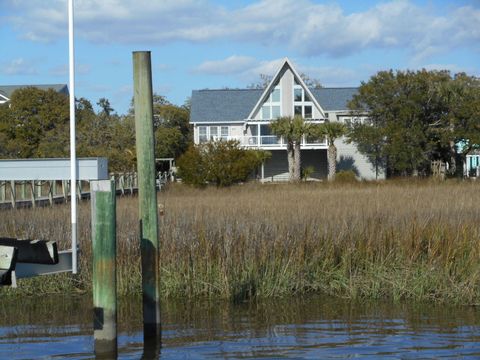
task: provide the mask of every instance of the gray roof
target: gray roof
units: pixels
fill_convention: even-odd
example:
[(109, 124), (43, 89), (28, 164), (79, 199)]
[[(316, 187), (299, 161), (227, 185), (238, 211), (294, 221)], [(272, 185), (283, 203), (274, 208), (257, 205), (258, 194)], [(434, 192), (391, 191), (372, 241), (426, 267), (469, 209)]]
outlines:
[(348, 109), (347, 104), (357, 92), (358, 88), (351, 87), (349, 88), (330, 88), (310, 89), (313, 95), (317, 100), (324, 111), (339, 111)]
[[(241, 121), (247, 118), (259, 99), (263, 92), (263, 89), (225, 89), (221, 90), (192, 90), (190, 122), (218, 122)], [(312, 93), (325, 111), (336, 111), (347, 110), (347, 103), (352, 97), (357, 92), (358, 88), (322, 88), (318, 89), (310, 89)]]
[(52, 89), (60, 93), (69, 94), (68, 87), (66, 84), (47, 84), (35, 85), (31, 84), (33, 85), (0, 85), (0, 93), (8, 98), (11, 98), (12, 93), (16, 90), (29, 87), (34, 87), (39, 89), (44, 90)]
[(237, 121), (246, 119), (262, 94), (264, 89), (229, 89), (227, 90), (196, 90), (192, 91), (190, 121), (193, 122), (207, 122), (212, 121), (216, 122), (229, 121)]

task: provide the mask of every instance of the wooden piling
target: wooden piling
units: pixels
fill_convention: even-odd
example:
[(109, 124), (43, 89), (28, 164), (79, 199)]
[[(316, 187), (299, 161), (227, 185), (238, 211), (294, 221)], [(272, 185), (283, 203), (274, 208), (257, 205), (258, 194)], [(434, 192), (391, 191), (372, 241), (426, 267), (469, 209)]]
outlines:
[(1, 181), (0, 184), (0, 202), (5, 202), (6, 198), (6, 181)]
[(139, 218), (142, 266), (143, 313), (144, 331), (144, 342), (161, 341), (161, 327), (159, 293), (159, 247), (156, 188), (153, 123), (153, 99), (152, 92), (151, 59), (150, 51), (133, 52), (134, 92), (134, 101), (138, 183)]
[(37, 207), (36, 206), (36, 202), (35, 189), (35, 182), (33, 179), (31, 182), (31, 203), (33, 208)]
[(16, 199), (17, 201), (16, 194), (16, 185), (14, 180), (11, 180), (10, 183), (11, 198), (11, 202), (12, 208), (15, 208), (16, 206)]
[(117, 303), (116, 280), (116, 198), (114, 182), (109, 180), (91, 181), (92, 240), (93, 256), (93, 294), (94, 316), (94, 334), (96, 358), (116, 358), (117, 350)]

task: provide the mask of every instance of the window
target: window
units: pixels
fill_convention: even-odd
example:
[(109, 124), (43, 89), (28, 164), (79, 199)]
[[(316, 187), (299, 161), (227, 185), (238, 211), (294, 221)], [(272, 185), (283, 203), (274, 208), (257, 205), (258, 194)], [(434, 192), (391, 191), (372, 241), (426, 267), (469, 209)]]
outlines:
[(218, 138), (218, 127), (214, 126), (210, 126), (210, 140), (217, 140)]
[(272, 110), (271, 118), (274, 119), (275, 119), (281, 116), (280, 111), (280, 106), (272, 106), (271, 110)]
[(229, 135), (229, 127), (227, 126), (221, 126), (221, 139), (223, 140), (227, 140)]
[(293, 92), (294, 102), (294, 115), (301, 116), (306, 119), (313, 119), (313, 104), (310, 97), (304, 89), (296, 82), (294, 86)]
[(295, 88), (294, 91), (294, 101), (299, 102), (303, 101), (302, 100), (302, 96), (303, 90), (300, 88)]
[(199, 141), (200, 143), (207, 142), (207, 127), (205, 126), (199, 126)]
[(262, 125), (264, 124), (260, 125), (260, 135), (263, 136), (270, 136), (271, 134), (271, 129), (269, 125)]
[(264, 124), (260, 125), (260, 132), (261, 138), (260, 140), (262, 145), (271, 145), (278, 144), (280, 138), (272, 134), (271, 129), (269, 125), (262, 125)]
[(275, 87), (271, 92), (270, 95), (262, 106), (260, 115), (262, 120), (268, 120), (275, 119), (281, 116), (281, 90), (279, 87)]
[(308, 105), (305, 105), (304, 110), (304, 118), (309, 119), (313, 118), (312, 117), (312, 106)]
[(271, 100), (273, 102), (280, 102), (280, 89), (275, 89), (272, 91)]
[(266, 105), (262, 106), (262, 119), (266, 120), (269, 119), (270, 119), (270, 107), (269, 105)]

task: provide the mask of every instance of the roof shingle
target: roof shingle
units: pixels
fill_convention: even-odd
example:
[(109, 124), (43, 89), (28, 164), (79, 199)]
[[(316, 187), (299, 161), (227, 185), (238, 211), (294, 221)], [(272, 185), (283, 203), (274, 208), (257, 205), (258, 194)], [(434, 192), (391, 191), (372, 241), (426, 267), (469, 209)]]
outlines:
[[(263, 89), (225, 89), (221, 90), (192, 90), (190, 121), (194, 123), (203, 122), (219, 122), (242, 121), (246, 119), (262, 94)], [(319, 89), (310, 89), (322, 108), (326, 111), (336, 111), (347, 110), (347, 104), (357, 92), (359, 88), (321, 88)]]

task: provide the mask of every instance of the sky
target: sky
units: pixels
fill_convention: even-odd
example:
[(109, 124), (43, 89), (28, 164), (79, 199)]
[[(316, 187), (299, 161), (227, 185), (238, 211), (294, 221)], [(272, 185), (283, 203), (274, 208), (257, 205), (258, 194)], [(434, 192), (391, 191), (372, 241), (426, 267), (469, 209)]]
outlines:
[[(172, 103), (182, 105), (194, 89), (244, 88), (260, 79), (260, 74), (274, 74), (284, 57), (289, 58), (299, 70), (327, 87), (358, 86), (380, 70), (395, 70), (444, 69), (480, 76), (480, 0), (430, 1), (417, 0), (361, 1), (275, 0), (101, 0), (74, 0), (75, 24), (76, 97), (85, 97), (95, 104), (102, 97), (107, 98), (117, 113), (127, 113), (133, 94), (132, 51), (151, 51), (152, 63), (153, 91), (164, 96)], [(68, 0), (0, 0), (0, 85), (11, 85), (68, 83)]]

